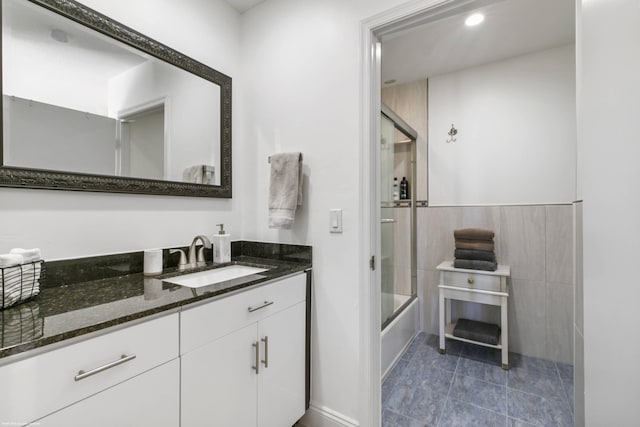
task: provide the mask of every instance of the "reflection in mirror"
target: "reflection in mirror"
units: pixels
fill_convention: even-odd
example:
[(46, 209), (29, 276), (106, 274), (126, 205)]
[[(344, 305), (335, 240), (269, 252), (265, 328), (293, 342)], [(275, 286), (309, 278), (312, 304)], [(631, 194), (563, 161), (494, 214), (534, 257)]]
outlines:
[[(2, 0), (2, 82), (3, 96), (2, 169), (13, 168), (176, 182), (221, 186), (221, 168), (231, 161), (223, 159), (222, 138), (225, 133), (221, 119), (222, 92), (219, 84), (149, 54), (26, 0)], [(63, 4), (79, 5), (67, 0), (62, 0)], [(155, 47), (162, 45), (144, 38)], [(203, 69), (207, 67), (190, 60)]]

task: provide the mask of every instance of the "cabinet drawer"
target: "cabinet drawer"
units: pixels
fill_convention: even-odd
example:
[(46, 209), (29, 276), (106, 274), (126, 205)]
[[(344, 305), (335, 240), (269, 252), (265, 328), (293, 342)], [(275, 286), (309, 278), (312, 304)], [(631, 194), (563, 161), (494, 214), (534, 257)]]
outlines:
[[(139, 374), (168, 361), (178, 356), (178, 313), (152, 320), (44, 353), (0, 367), (0, 415), (0, 425), (7, 423), (26, 423), (44, 416)], [(136, 357), (76, 381), (79, 371), (90, 372), (109, 365), (120, 360), (123, 355)]]
[(306, 274), (303, 273), (290, 277), (198, 306), (181, 312), (180, 333), (180, 353), (184, 354), (205, 344), (260, 320), (306, 299)]
[(72, 405), (30, 424), (29, 427), (112, 427), (117, 426), (124, 427), (128, 426), (153, 427), (175, 427), (179, 425), (179, 414), (180, 364), (178, 358), (171, 361)]
[(455, 286), (473, 289), (477, 289), (500, 292), (505, 290), (501, 288), (501, 276), (478, 273), (444, 271), (443, 271), (442, 272), (442, 284), (451, 286)]

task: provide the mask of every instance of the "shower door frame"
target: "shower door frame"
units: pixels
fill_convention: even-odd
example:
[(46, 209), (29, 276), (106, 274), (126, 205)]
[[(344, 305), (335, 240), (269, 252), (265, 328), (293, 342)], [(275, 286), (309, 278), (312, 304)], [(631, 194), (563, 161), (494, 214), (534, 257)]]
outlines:
[[(416, 163), (417, 155), (417, 146), (418, 133), (407, 123), (390, 108), (381, 102), (381, 113), (393, 123), (394, 128), (410, 139), (410, 196), (409, 200), (411, 212), (410, 219), (410, 279), (411, 293), (410, 298), (399, 307), (393, 311), (392, 315), (381, 324), (381, 330), (384, 330), (392, 321), (398, 317), (407, 306), (417, 298), (417, 213), (417, 167)], [(380, 270), (382, 270), (382, 258), (380, 255)], [(383, 220), (378, 223), (381, 225)]]

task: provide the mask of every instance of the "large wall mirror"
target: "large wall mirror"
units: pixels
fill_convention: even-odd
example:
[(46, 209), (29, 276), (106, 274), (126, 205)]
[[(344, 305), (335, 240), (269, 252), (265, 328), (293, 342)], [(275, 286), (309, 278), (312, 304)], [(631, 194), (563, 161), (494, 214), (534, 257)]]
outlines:
[(231, 197), (231, 78), (98, 13), (72, 0), (2, 0), (2, 146), (0, 152), (0, 182), (1, 186), (209, 197)]

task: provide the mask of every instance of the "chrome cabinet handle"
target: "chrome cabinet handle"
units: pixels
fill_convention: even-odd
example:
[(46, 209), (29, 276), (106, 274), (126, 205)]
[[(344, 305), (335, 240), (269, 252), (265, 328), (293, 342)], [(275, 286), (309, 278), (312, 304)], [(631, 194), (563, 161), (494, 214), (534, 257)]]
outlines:
[(255, 349), (255, 365), (251, 367), (256, 371), (256, 374), (259, 374), (259, 365), (260, 361), (259, 352), (259, 342), (257, 341), (252, 344), (252, 345)]
[(263, 363), (265, 368), (268, 368), (268, 336), (266, 336), (260, 340), (263, 342), (264, 342), (264, 346), (265, 356), (264, 360), (262, 360), (262, 364)]
[(257, 307), (248, 307), (248, 311), (251, 312), (253, 312), (268, 306), (274, 304), (274, 302), (272, 301), (263, 301), (265, 302), (261, 305)]
[(394, 223), (397, 221), (394, 219), (383, 219), (385, 218), (381, 219), (381, 223), (385, 224), (386, 223)]
[(132, 360), (136, 358), (136, 355), (134, 354), (128, 356), (123, 354), (120, 359), (109, 363), (102, 366), (86, 372), (81, 369), (75, 377), (74, 376), (75, 381), (79, 381), (93, 375), (114, 367)]

